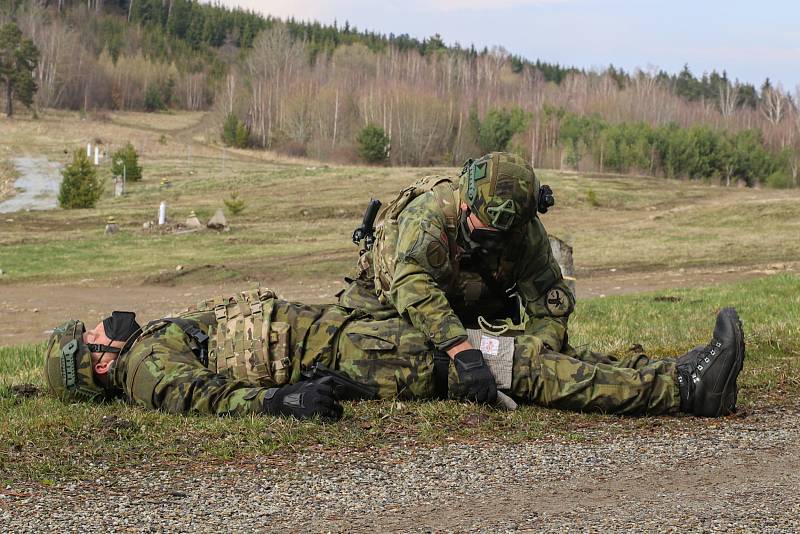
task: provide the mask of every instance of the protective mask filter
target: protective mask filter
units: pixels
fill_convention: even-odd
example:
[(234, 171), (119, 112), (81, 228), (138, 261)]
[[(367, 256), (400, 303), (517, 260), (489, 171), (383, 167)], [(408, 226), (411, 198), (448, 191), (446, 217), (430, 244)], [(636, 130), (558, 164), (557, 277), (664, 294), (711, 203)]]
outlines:
[(480, 251), (486, 254), (494, 255), (498, 254), (504, 250), (506, 243), (506, 236), (505, 232), (483, 228), (475, 229), (470, 229), (467, 221), (470, 214), (470, 210), (465, 210), (460, 222), (460, 227), (462, 236), (467, 249), (471, 251)]

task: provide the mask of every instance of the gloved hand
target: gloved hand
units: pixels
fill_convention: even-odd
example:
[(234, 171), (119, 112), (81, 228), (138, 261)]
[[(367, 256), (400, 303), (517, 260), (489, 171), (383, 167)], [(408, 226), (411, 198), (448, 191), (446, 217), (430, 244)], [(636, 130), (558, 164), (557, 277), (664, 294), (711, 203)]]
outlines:
[(484, 361), (482, 353), (479, 349), (468, 349), (460, 352), (454, 357), (454, 365), (457, 377), (457, 382), (449, 384), (450, 397), (461, 400), (469, 400), (481, 403), (494, 403), (497, 397), (496, 382), (489, 368)]
[(277, 415), (292, 416), (298, 419), (307, 419), (316, 416), (326, 419), (337, 420), (341, 418), (344, 409), (334, 398), (331, 384), (332, 377), (325, 377), (320, 379), (311, 381), (305, 381), (276, 388), (272, 388), (268, 390), (263, 402), (264, 412), (271, 415)]

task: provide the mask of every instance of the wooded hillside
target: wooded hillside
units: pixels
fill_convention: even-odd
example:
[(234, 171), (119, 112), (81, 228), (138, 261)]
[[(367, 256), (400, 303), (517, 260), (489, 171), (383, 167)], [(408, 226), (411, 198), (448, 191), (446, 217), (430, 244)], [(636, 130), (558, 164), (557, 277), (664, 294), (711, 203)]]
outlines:
[(687, 67), (678, 73), (623, 71), (612, 66), (598, 73), (515, 56), (500, 47), (478, 50), (471, 46), (446, 46), (438, 36), (420, 40), (404, 35), (382, 35), (344, 26), (288, 21), (186, 0), (40, 1), (2, 0), (0, 4), (0, 23), (14, 20), (40, 50), (35, 106), (86, 110), (218, 110), (220, 123), (235, 116), (240, 134), (237, 143), (325, 160), (354, 162), (358, 157), (357, 135), (369, 124), (382, 128), (390, 141), (389, 162), (396, 165), (457, 164), (486, 150), (503, 148), (521, 152), (538, 167), (623, 172), (788, 186), (800, 184), (800, 114), (797, 107), (800, 88), (793, 94), (767, 80), (759, 87), (729, 79), (724, 71), (695, 76)]

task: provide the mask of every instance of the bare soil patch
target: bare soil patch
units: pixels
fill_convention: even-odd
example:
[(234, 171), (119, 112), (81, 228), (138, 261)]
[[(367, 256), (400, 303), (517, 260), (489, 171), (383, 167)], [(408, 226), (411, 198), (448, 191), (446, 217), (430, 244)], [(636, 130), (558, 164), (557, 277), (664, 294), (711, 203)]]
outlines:
[[(142, 280), (123, 280), (113, 283), (84, 280), (77, 284), (0, 284), (0, 346), (5, 346), (43, 341), (53, 327), (70, 318), (78, 318), (94, 325), (115, 310), (134, 310), (144, 322), (180, 311), (193, 303), (219, 295), (224, 295), (260, 285), (271, 288), (284, 298), (310, 303), (335, 302), (335, 294), (346, 285), (343, 278), (332, 276), (299, 280), (272, 268), (262, 272), (255, 266), (202, 265), (183, 269), (155, 273)], [(577, 287), (578, 299), (678, 288), (704, 287), (719, 283), (739, 281), (800, 268), (794, 264), (734, 268), (636, 272), (617, 272), (597, 273), (587, 278), (579, 278)]]

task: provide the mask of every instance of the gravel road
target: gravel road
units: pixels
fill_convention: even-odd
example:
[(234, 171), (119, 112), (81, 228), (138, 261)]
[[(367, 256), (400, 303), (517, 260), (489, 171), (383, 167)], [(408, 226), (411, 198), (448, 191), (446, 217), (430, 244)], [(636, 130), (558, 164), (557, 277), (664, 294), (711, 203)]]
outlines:
[(14, 187), (19, 189), (16, 195), (5, 201), (0, 203), (0, 213), (10, 213), (25, 210), (40, 210), (53, 208), (57, 206), (57, 198), (62, 178), (59, 173), (61, 165), (42, 157), (23, 156), (12, 159), (20, 174), (20, 178), (14, 182)]
[(771, 532), (800, 532), (800, 404), (790, 407), (763, 409), (722, 420), (679, 418), (621, 419), (601, 429), (584, 430), (562, 441), (549, 439), (512, 445), (454, 443), (432, 448), (398, 446), (383, 450), (349, 451), (314, 450), (265, 458), (254, 464), (205, 466), (179, 470), (159, 468), (155, 453), (152, 465), (133, 473), (118, 473), (85, 482), (56, 485), (47, 489), (12, 486), (0, 490), (0, 532), (209, 532), (234, 531), (329, 532)]

